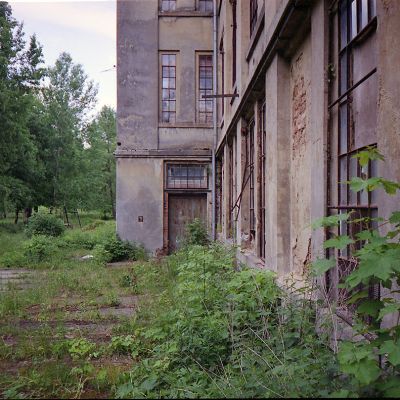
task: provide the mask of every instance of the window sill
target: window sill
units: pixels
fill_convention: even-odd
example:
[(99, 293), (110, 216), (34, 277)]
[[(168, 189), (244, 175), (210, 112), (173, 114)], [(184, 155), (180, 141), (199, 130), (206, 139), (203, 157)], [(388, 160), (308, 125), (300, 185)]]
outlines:
[(174, 11), (159, 11), (158, 14), (159, 17), (211, 17), (213, 16), (213, 12), (208, 12), (193, 10), (176, 10)]
[(161, 128), (186, 128), (205, 129), (212, 129), (214, 125), (210, 124), (190, 123), (165, 123), (159, 122), (158, 127)]
[(265, 24), (265, 6), (263, 6), (260, 13), (259, 18), (254, 29), (252, 36), (251, 35), (249, 46), (246, 55), (246, 60), (248, 63), (257, 45)]

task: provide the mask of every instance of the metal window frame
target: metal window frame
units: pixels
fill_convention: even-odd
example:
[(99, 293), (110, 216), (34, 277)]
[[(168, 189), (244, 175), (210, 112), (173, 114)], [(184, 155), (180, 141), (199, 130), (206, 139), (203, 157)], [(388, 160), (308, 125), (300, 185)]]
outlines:
[(258, 17), (258, 0), (250, 0), (250, 9), (249, 7), (250, 13), (250, 36), (251, 38), (253, 34), (257, 23)]
[[(168, 123), (172, 124), (176, 123), (177, 110), (178, 104), (178, 89), (177, 85), (178, 81), (177, 76), (178, 56), (178, 52), (170, 51), (160, 51), (159, 55), (160, 65), (160, 71), (159, 75), (160, 83), (160, 106), (159, 121), (163, 123)], [(171, 55), (175, 56), (175, 64), (171, 66), (172, 65), (165, 65), (163, 62), (163, 56), (171, 56)], [(168, 87), (164, 88), (163, 85), (164, 85), (163, 80), (164, 78), (169, 80), (174, 78), (174, 88)], [(174, 76), (170, 76), (168, 71), (168, 76), (164, 77), (164, 68), (173, 68), (175, 71)], [(175, 90), (175, 97), (172, 101), (170, 97), (171, 90)], [(165, 89), (168, 93), (168, 99), (163, 99), (163, 92)], [(175, 103), (175, 110), (171, 112), (171, 103)], [(164, 121), (164, 114), (168, 114), (168, 121)], [(165, 101), (168, 105), (167, 109), (164, 109), (164, 103)], [(171, 116), (173, 117), (171, 121)]]
[(266, 102), (259, 103), (258, 114), (259, 114), (258, 135), (259, 157), (259, 195), (258, 212), (260, 221), (259, 225), (258, 239), (259, 243), (258, 250), (258, 255), (261, 259), (265, 260), (266, 236), (265, 218), (266, 216), (266, 127), (265, 129), (266, 121)]
[(161, 0), (160, 3), (160, 10), (163, 11), (175, 11), (176, 9), (176, 0)]
[[(164, 189), (168, 191), (192, 191), (199, 191), (203, 192), (205, 191), (209, 191), (209, 179), (208, 162), (193, 162), (175, 161), (177, 162), (170, 161), (166, 161), (164, 168), (165, 168), (164, 173), (165, 178), (164, 181)], [(168, 183), (170, 182), (169, 168), (173, 166), (179, 168), (186, 168), (186, 175), (181, 179), (174, 179), (180, 182), (179, 186), (172, 186)], [(203, 167), (204, 174), (190, 178), (189, 173), (189, 168), (194, 166)], [(189, 185), (189, 181), (198, 180), (193, 178), (200, 178), (199, 182), (205, 181), (205, 185), (193, 186)], [(186, 180), (186, 186), (183, 184)]]
[(256, 226), (255, 203), (255, 171), (254, 167), (255, 161), (255, 121), (254, 116), (250, 121), (248, 127), (248, 133), (247, 137), (249, 142), (248, 151), (249, 153), (248, 158), (250, 166), (249, 171), (249, 224), (250, 232), (252, 239), (255, 239), (256, 231)]
[[(213, 76), (213, 52), (198, 52), (196, 57), (197, 69), (197, 120), (198, 123), (207, 124), (211, 124), (213, 121), (213, 99), (203, 98), (204, 95), (212, 95), (214, 87)], [(211, 88), (202, 88), (201, 85), (202, 76), (201, 74), (203, 69), (210, 69), (211, 73), (209, 77), (211, 80)], [(201, 66), (201, 57), (211, 57), (211, 63), (205, 66)], [(211, 111), (207, 111), (207, 104), (211, 104)], [(201, 104), (205, 105), (204, 106), (204, 111), (201, 111)], [(204, 78), (207, 76), (203, 76), (203, 80)]]

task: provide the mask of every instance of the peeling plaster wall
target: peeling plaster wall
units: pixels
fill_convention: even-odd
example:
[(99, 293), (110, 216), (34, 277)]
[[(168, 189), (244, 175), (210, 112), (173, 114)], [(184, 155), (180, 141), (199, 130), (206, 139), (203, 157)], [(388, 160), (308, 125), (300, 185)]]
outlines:
[(291, 215), (291, 271), (301, 272), (304, 267), (310, 260), (310, 244), (311, 233), (310, 222), (311, 184), (311, 169), (312, 165), (311, 155), (310, 132), (311, 126), (310, 121), (311, 99), (311, 36), (309, 35), (293, 57), (290, 68), (290, 91), (291, 133), (291, 172), (290, 176), (291, 194), (291, 205), (290, 209)]

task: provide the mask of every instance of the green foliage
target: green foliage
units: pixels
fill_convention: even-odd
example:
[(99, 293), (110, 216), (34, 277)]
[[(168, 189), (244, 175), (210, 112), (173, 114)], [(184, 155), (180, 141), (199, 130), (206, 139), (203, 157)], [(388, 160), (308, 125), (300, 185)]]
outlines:
[[(347, 396), (362, 396), (367, 395), (389, 397), (400, 395), (400, 336), (399, 317), (396, 323), (381, 325), (383, 319), (389, 316), (393, 317), (399, 315), (400, 305), (397, 294), (400, 281), (400, 223), (400, 211), (394, 211), (387, 220), (379, 219), (386, 228), (383, 235), (378, 230), (371, 227), (371, 218), (367, 217), (354, 220), (346, 218), (348, 224), (355, 225), (355, 232), (360, 225), (370, 227), (358, 233), (352, 238), (346, 235), (341, 235), (326, 241), (323, 247), (341, 250), (351, 244), (357, 243), (358, 247), (352, 254), (358, 262), (358, 266), (345, 279), (341, 286), (350, 291), (356, 291), (347, 302), (356, 306), (354, 333), (368, 338), (368, 340), (356, 343), (348, 341), (342, 343), (338, 355), (341, 370), (353, 379), (352, 391), (347, 392)], [(355, 177), (349, 182), (351, 190), (355, 192), (363, 190), (370, 191), (380, 189), (384, 189), (388, 195), (395, 195), (400, 188), (400, 184), (377, 177), (366, 179)], [(383, 160), (383, 156), (374, 148), (369, 148), (356, 154), (361, 166), (365, 168), (371, 160)], [(317, 260), (313, 265), (314, 275), (321, 275), (337, 264), (334, 260)], [(368, 299), (369, 290), (377, 285), (384, 286), (385, 290), (385, 297), (378, 299)], [(334, 226), (340, 223), (339, 219), (335, 222), (332, 217), (322, 219), (316, 226)], [(385, 356), (381, 360), (378, 356)], [(361, 291), (356, 289), (362, 287)]]
[(95, 343), (93, 343), (84, 338), (78, 338), (76, 339), (72, 339), (67, 342), (68, 346), (68, 351), (73, 360), (85, 359), (89, 359), (96, 356), (96, 354), (94, 351), (96, 347)]
[[(277, 286), (272, 272), (249, 269), (245, 267), (235, 268), (234, 253), (227, 250), (220, 245), (213, 244), (208, 247), (190, 246), (170, 257), (165, 264), (146, 269), (151, 281), (165, 279), (161, 295), (151, 296), (139, 312), (136, 321), (146, 321), (145, 325), (138, 325), (133, 334), (136, 362), (116, 390), (116, 398), (138, 397), (197, 398), (236, 398), (310, 396), (326, 396), (330, 391), (340, 387), (334, 355), (324, 347), (323, 340), (315, 334), (314, 313), (305, 295), (309, 291), (297, 292), (288, 298)], [(154, 293), (160, 294), (160, 285), (154, 286)]]
[(138, 342), (133, 335), (126, 335), (124, 336), (114, 336), (111, 338), (111, 342), (109, 346), (110, 350), (114, 353), (119, 354), (126, 354), (130, 355), (134, 357), (138, 354)]
[(62, 235), (65, 230), (65, 227), (63, 221), (52, 214), (40, 213), (36, 213), (30, 218), (26, 228), (26, 233), (28, 236), (37, 235), (43, 235), (56, 237)]
[(115, 234), (112, 234), (103, 241), (102, 243), (95, 246), (95, 256), (99, 261), (105, 263), (131, 260), (146, 259), (146, 253), (143, 247), (129, 242), (120, 240)]
[(47, 260), (56, 253), (57, 248), (52, 238), (48, 236), (42, 235), (35, 235), (24, 245), (25, 249), (24, 250), (24, 255), (28, 262), (35, 263), (39, 263)]
[(206, 226), (204, 224), (199, 218), (195, 218), (191, 223), (187, 224), (186, 229), (186, 234), (185, 243), (188, 245), (201, 245), (203, 246), (208, 244), (209, 240)]

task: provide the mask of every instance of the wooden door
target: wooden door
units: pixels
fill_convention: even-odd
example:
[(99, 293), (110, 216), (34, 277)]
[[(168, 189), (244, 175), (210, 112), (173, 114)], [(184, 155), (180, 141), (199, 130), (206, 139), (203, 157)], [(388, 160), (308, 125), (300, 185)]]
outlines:
[(169, 194), (168, 199), (168, 230), (169, 252), (172, 252), (176, 250), (181, 246), (186, 234), (186, 225), (191, 222), (196, 218), (200, 219), (206, 224), (207, 206), (207, 199), (206, 194), (201, 194), (175, 195)]

